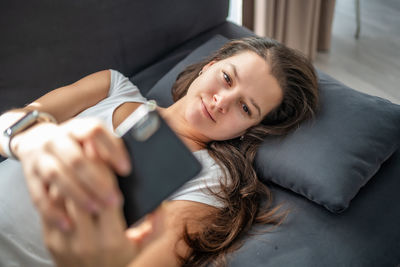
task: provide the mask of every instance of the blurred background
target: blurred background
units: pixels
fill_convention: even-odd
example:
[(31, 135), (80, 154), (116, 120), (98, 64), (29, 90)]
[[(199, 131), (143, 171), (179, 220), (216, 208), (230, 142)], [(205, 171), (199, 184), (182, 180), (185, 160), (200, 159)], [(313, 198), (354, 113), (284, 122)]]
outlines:
[(400, 105), (400, 0), (394, 0), (239, 0), (230, 0), (229, 20), (253, 30), (258, 35), (271, 37), (289, 46), (300, 50), (308, 56), (314, 62), (315, 66), (349, 86), (360, 91), (385, 98)]

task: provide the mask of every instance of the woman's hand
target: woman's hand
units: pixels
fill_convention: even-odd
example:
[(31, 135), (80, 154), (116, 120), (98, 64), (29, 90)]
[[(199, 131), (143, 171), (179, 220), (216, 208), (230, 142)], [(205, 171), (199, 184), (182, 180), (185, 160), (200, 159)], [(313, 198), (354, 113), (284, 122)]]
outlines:
[(126, 226), (122, 215), (121, 206), (109, 206), (104, 208), (95, 215), (91, 214), (84, 210), (73, 201), (69, 199), (64, 199), (59, 193), (57, 187), (50, 187), (48, 201), (55, 203), (56, 206), (62, 206), (71, 219), (71, 229), (68, 231), (62, 231), (51, 222), (42, 216), (45, 243), (58, 267), (69, 266), (83, 266), (87, 267), (91, 266), (95, 267), (110, 266), (117, 267), (122, 266), (126, 266), (136, 257), (140, 250), (140, 242), (151, 230), (151, 226), (141, 230), (141, 238), (129, 238), (125, 230)]
[(107, 130), (98, 120), (90, 119), (73, 119), (59, 125), (47, 123), (42, 123), (16, 136), (12, 142), (12, 148), (14, 152), (21, 161), (33, 201), (46, 221), (50, 221), (62, 229), (68, 230), (70, 222), (68, 216), (64, 209), (53, 202), (49, 201), (49, 188), (54, 187), (58, 189), (61, 195), (74, 201), (82, 208), (93, 213), (98, 213), (105, 205), (118, 206), (121, 201), (120, 192), (117, 187), (114, 172), (124, 175), (128, 174), (130, 170), (129, 156), (122, 141)]

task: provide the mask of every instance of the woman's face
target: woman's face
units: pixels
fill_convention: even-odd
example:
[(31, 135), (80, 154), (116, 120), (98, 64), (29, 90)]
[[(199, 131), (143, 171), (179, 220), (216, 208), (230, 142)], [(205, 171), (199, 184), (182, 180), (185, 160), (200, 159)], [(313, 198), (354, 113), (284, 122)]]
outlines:
[(270, 66), (266, 61), (254, 52), (246, 51), (223, 60), (207, 64), (203, 69), (201, 74), (194, 81), (189, 88), (187, 94), (182, 98), (184, 105), (184, 116), (185, 120), (189, 125), (203, 141), (220, 140), (226, 140), (238, 137), (245, 133), (247, 129), (261, 122), (265, 115), (281, 103), (283, 95), (282, 91), (276, 79), (270, 73)]

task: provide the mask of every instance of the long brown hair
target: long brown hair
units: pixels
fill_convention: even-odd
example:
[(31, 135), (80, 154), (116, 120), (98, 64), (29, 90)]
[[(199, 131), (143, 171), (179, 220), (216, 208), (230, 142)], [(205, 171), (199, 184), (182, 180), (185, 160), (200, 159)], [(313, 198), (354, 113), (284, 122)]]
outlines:
[(214, 195), (223, 202), (224, 206), (214, 213), (204, 218), (206, 225), (203, 231), (189, 234), (186, 228), (183, 238), (191, 249), (191, 254), (182, 260), (183, 266), (204, 266), (211, 263), (216, 266), (224, 266), (226, 262), (226, 254), (240, 247), (241, 243), (239, 240), (250, 230), (253, 224), (262, 224), (279, 225), (284, 218), (285, 213), (280, 212), (279, 206), (273, 207), (271, 193), (267, 186), (258, 180), (253, 164), (257, 149), (266, 135), (284, 135), (298, 127), (301, 122), (312, 117), (316, 111), (318, 104), (317, 78), (313, 66), (304, 55), (271, 39), (258, 37), (252, 37), (231, 41), (226, 44), (214, 54), (202, 61), (187, 67), (178, 77), (172, 88), (173, 98), (175, 102), (185, 95), (189, 87), (206, 64), (212, 61), (219, 61), (245, 51), (251, 51), (256, 53), (265, 60), (271, 66), (271, 73), (277, 80), (283, 92), (283, 99), (279, 106), (267, 114), (261, 123), (248, 129), (242, 138), (220, 141), (212, 141), (207, 144), (208, 152), (225, 173), (225, 179), (221, 179), (221, 192)]

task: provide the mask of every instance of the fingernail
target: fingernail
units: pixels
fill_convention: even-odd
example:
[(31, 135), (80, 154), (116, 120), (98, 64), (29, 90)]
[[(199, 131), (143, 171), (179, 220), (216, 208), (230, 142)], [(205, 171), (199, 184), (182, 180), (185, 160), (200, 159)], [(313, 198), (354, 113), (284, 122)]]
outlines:
[(100, 210), (99, 206), (94, 202), (90, 202), (88, 205), (88, 208), (89, 212), (94, 213), (98, 213)]
[(59, 226), (62, 231), (65, 232), (69, 231), (70, 227), (69, 224), (66, 220), (62, 219), (58, 222), (58, 224)]
[(119, 206), (121, 203), (120, 197), (115, 193), (111, 193), (106, 200), (109, 205), (114, 206)]
[(128, 175), (130, 173), (131, 169), (130, 162), (126, 160), (121, 160), (120, 163), (120, 168), (122, 172), (124, 175)]

